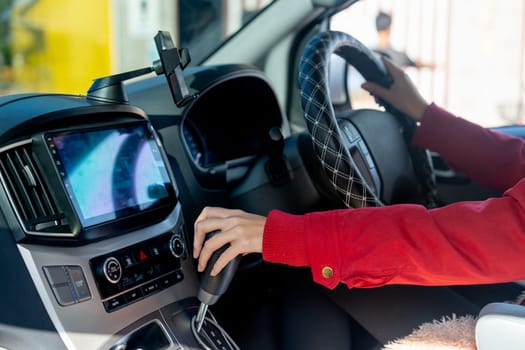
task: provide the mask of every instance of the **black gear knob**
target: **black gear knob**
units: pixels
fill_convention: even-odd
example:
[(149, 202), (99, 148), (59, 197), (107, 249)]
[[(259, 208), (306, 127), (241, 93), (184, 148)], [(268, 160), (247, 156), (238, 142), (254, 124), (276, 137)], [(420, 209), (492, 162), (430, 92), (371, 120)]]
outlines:
[[(222, 295), (227, 289), (238, 267), (242, 255), (239, 255), (232, 260), (215, 276), (211, 276), (211, 271), (217, 260), (224, 251), (229, 247), (229, 242), (213, 253), (209, 260), (205, 269), (201, 274), (200, 279), (200, 286), (198, 294), (198, 298), (201, 302), (198, 313), (195, 320), (197, 332), (200, 332), (204, 321), (208, 306), (215, 304)], [(218, 230), (207, 234), (206, 240), (221, 232)]]
[[(227, 289), (238, 267), (241, 257), (240, 255), (232, 260), (222, 269), (220, 273), (215, 276), (211, 276), (211, 271), (219, 257), (229, 246), (229, 244), (228, 243), (213, 253), (208, 262), (205, 270), (201, 273), (200, 280), (200, 288), (198, 294), (198, 299), (202, 302), (208, 305), (214, 305), (220, 297)], [(217, 230), (207, 234), (207, 239), (221, 233)]]

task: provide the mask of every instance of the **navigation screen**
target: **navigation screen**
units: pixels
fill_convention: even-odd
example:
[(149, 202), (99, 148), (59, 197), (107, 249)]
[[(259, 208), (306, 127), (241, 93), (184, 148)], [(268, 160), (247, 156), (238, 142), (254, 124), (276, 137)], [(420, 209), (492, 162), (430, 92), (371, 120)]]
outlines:
[(154, 136), (145, 124), (135, 124), (116, 128), (101, 128), (78, 131), (71, 131), (47, 135), (46, 140), (70, 198), (84, 227), (99, 224), (168, 203), (174, 200), (174, 191), (164, 162)]

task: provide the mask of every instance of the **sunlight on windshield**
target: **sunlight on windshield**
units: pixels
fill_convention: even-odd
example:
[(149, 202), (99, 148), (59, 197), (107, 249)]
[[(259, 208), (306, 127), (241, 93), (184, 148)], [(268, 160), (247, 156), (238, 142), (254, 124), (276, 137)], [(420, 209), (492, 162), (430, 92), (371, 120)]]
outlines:
[(94, 79), (99, 77), (150, 66), (158, 57), (152, 37), (160, 30), (169, 31), (177, 46), (189, 48), (193, 65), (200, 62), (272, 2), (272, 0), (183, 0), (177, 1), (155, 0), (36, 0), (28, 1), (0, 0), (0, 91), (2, 95), (21, 92), (51, 92), (85, 94)]

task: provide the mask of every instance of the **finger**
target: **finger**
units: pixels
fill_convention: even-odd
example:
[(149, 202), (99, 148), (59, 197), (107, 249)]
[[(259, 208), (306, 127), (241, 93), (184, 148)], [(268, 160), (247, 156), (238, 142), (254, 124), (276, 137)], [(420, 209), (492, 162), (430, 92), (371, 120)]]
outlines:
[(220, 256), (215, 263), (210, 273), (211, 276), (215, 276), (220, 273), (225, 266), (243, 252), (238, 251), (238, 248), (232, 245), (230, 245), (230, 247), (225, 250)]
[[(201, 253), (202, 247), (207, 234), (215, 230), (208, 231), (210, 230), (199, 229), (195, 231), (194, 240), (193, 252), (193, 256), (195, 259), (198, 258)], [(206, 222), (207, 221), (201, 221), (197, 227), (203, 227)]]
[(205, 232), (199, 228), (202, 226), (202, 222), (207, 219), (209, 210), (210, 210), (210, 207), (205, 207), (201, 212), (197, 218), (194, 223), (194, 230), (193, 251), (193, 255), (196, 259), (199, 255), (202, 244), (204, 240), (204, 236)]
[(216, 207), (208, 207), (208, 206), (203, 208), (201, 212), (195, 221), (194, 226), (194, 230), (197, 231), (197, 227), (196, 227), (198, 223), (207, 219), (207, 218), (214, 217), (220, 217), (220, 213), (222, 212), (222, 208)]
[(207, 233), (217, 230), (221, 230), (220, 221), (216, 220), (211, 220), (214, 219), (224, 217), (227, 215), (228, 210), (223, 208), (215, 207), (205, 207), (201, 212), (195, 221), (194, 226), (193, 254), (194, 258), (198, 258), (204, 241)]
[(387, 94), (388, 91), (389, 90), (375, 83), (370, 82), (366, 82), (361, 85), (361, 86), (364, 90), (368, 91), (371, 95), (383, 97)]
[(221, 218), (208, 218), (201, 221), (196, 225), (197, 228), (195, 232), (194, 243), (194, 253), (193, 251), (194, 258), (198, 258), (202, 252), (203, 247), (205, 244), (206, 236), (210, 233), (216, 231), (223, 231), (227, 228), (225, 225), (225, 219)]
[(212, 254), (217, 250), (224, 246), (226, 244), (230, 243), (234, 240), (236, 236), (230, 232), (222, 232), (208, 239), (204, 244), (199, 257), (197, 270), (200, 272), (204, 271)]

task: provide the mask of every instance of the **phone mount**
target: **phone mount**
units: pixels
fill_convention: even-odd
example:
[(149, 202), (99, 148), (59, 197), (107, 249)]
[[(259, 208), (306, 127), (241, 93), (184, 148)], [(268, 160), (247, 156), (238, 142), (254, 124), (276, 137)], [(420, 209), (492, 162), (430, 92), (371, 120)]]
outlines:
[(189, 64), (191, 60), (188, 49), (178, 49), (174, 44), (169, 32), (165, 31), (159, 31), (154, 38), (157, 49), (160, 59), (153, 62), (152, 66), (118, 74), (99, 78), (94, 80), (87, 93), (87, 98), (99, 101), (111, 103), (128, 103), (129, 101), (125, 90), (122, 83), (127, 80), (154, 72), (158, 75), (165, 74), (174, 101), (178, 108), (185, 105), (190, 101), (197, 97), (197, 94), (191, 94), (184, 78), (182, 71)]

